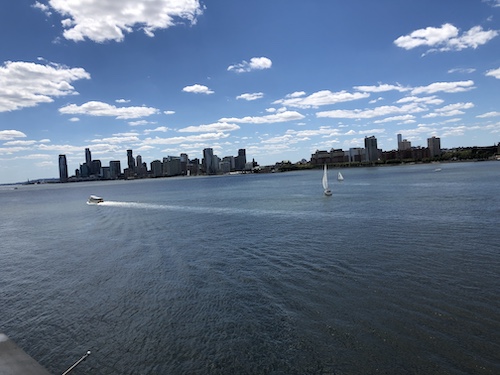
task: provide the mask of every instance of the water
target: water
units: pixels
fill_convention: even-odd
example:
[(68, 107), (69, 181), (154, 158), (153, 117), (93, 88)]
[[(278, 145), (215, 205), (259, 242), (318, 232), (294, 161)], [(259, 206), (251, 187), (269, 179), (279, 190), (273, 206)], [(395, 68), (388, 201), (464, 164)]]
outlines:
[[(89, 349), (93, 354), (75, 370), (77, 374), (500, 374), (500, 233), (498, 226), (500, 215), (500, 162), (442, 164), (438, 165), (420, 165), (342, 170), (345, 179), (342, 183), (332, 180), (337, 171), (330, 171), (333, 197), (322, 196), (321, 170), (262, 175), (248, 175), (25, 186), (0, 188), (0, 276), (0, 329), (54, 374), (61, 373)], [(102, 205), (86, 205), (90, 193), (105, 197)]]

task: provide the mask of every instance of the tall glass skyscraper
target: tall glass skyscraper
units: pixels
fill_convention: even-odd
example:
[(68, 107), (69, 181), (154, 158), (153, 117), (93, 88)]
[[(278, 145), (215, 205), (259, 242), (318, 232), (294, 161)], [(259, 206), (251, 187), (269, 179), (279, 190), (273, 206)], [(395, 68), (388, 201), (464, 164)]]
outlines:
[(60, 182), (67, 182), (68, 180), (68, 172), (66, 155), (61, 155), (63, 154), (59, 155), (59, 170)]
[(370, 162), (374, 162), (378, 160), (379, 156), (378, 155), (378, 151), (377, 140), (374, 135), (370, 137), (365, 137), (364, 144), (365, 142), (366, 156), (366, 161)]

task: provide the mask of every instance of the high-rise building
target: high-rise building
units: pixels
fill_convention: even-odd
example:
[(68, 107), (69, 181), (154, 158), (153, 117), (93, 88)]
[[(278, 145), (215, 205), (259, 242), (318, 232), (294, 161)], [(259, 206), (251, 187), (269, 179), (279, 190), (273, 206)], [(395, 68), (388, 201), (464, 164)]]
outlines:
[(127, 158), (128, 168), (131, 173), (132, 173), (135, 171), (135, 167), (136, 165), (135, 160), (133, 156), (133, 150), (127, 150)]
[(85, 151), (85, 162), (90, 168), (92, 161), (91, 152), (89, 148), (86, 148)]
[(205, 148), (203, 151), (205, 173), (210, 175), (212, 174), (216, 174), (217, 172), (218, 162), (217, 158), (213, 153), (213, 149), (211, 148)]
[(441, 151), (440, 138), (434, 136), (431, 138), (427, 138), (429, 152), (429, 156), (432, 158), (438, 157), (441, 155)]
[(246, 159), (246, 150), (244, 149), (239, 149), (238, 152), (238, 156), (236, 157), (235, 164), (235, 169), (240, 171), (245, 169)]
[(370, 162), (374, 162), (378, 160), (379, 159), (378, 155), (378, 151), (377, 140), (374, 135), (369, 137), (365, 137), (364, 144), (365, 142), (366, 156), (366, 161)]
[(59, 170), (60, 182), (67, 182), (68, 180), (68, 172), (66, 155), (61, 155), (63, 154), (59, 155)]
[(120, 176), (121, 172), (121, 165), (120, 161), (111, 161), (109, 162), (110, 172), (110, 178), (112, 179), (116, 179)]

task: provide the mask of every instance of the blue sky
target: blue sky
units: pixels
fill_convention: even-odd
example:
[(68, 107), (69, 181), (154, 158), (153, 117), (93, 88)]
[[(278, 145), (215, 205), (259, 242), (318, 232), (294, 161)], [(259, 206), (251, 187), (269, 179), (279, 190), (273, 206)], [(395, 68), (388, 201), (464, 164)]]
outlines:
[(84, 148), (91, 148), (93, 158), (107, 165), (111, 159), (126, 162), (126, 150), (131, 148), (147, 162), (186, 152), (190, 158), (201, 158), (203, 149), (210, 146), (219, 157), (235, 155), (241, 147), (262, 166), (280, 161), (308, 159), (314, 151), (363, 146), (364, 136), (377, 136), (379, 148), (390, 150), (397, 148), (396, 134), (400, 133), (415, 146), (426, 146), (427, 137), (439, 136), (443, 147), (496, 145), (500, 139), (500, 0), (378, 0), (301, 0), (120, 0), (19, 0), (0, 3), (0, 183), (58, 176), (58, 154), (66, 154), (70, 174), (85, 161)]

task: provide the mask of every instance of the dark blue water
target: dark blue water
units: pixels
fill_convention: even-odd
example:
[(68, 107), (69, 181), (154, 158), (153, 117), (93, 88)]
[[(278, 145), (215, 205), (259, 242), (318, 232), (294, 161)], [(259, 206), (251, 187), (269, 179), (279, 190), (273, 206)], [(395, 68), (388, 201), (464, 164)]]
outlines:
[[(486, 162), (351, 169), (342, 170), (345, 182), (334, 181), (335, 170), (330, 171), (333, 197), (323, 197), (320, 170), (278, 174), (225, 176), (27, 186), (0, 189), (0, 291), (0, 329), (54, 374), (61, 373), (89, 349), (93, 354), (75, 370), (77, 374), (500, 374), (500, 162)], [(106, 204), (89, 206), (85, 202), (90, 193), (103, 196)]]

